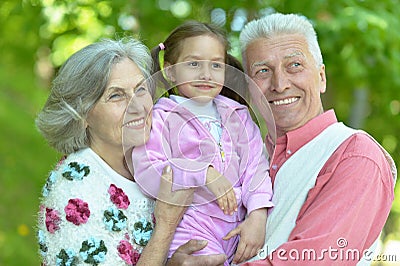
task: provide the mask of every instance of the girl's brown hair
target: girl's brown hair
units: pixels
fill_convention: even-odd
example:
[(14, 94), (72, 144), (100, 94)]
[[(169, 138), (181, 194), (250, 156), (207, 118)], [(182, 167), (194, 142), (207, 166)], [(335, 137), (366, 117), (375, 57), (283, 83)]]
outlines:
[[(224, 31), (220, 28), (212, 24), (205, 23), (197, 21), (187, 21), (182, 24), (174, 29), (163, 43), (164, 47), (164, 61), (172, 65), (176, 63), (179, 57), (180, 53), (182, 49), (183, 41), (188, 38), (193, 37), (202, 36), (206, 35), (217, 38), (223, 46), (225, 51), (225, 58), (227, 58), (227, 52), (229, 49), (229, 43), (227, 39)], [(151, 54), (153, 58), (154, 62), (153, 70), (153, 74), (161, 70), (159, 63), (159, 56), (161, 48), (160, 46), (157, 46), (152, 49)]]
[[(242, 64), (235, 58), (227, 52), (230, 48), (225, 32), (219, 27), (212, 24), (191, 20), (185, 22), (173, 30), (162, 44), (164, 52), (163, 55), (164, 56), (163, 61), (167, 62), (171, 65), (177, 63), (182, 47), (184, 40), (191, 37), (204, 36), (204, 35), (213, 37), (220, 41), (224, 48), (225, 52), (225, 63), (243, 72)], [(243, 104), (248, 105), (244, 99), (246, 95), (238, 95), (243, 93), (242, 92), (238, 93), (224, 86), (220, 94), (235, 100)], [(163, 66), (160, 66), (160, 57), (159, 59), (161, 48), (159, 44), (150, 51), (154, 62), (153, 65), (152, 74), (159, 72)], [(164, 85), (168, 85), (168, 81), (163, 81)], [(240, 89), (244, 92), (247, 91), (244, 87)]]

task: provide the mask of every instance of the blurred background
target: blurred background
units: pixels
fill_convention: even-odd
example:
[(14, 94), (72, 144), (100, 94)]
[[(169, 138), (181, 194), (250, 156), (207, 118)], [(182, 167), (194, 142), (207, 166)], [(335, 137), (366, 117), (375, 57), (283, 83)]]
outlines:
[[(60, 66), (73, 52), (103, 37), (131, 35), (138, 37), (150, 48), (163, 41), (171, 30), (185, 20), (194, 19), (218, 24), (228, 32), (232, 47), (231, 53), (239, 58), (238, 35), (245, 23), (249, 20), (275, 12), (300, 13), (310, 18), (316, 27), (327, 71), (328, 88), (323, 100), (326, 109), (334, 107), (340, 120), (353, 127), (366, 130), (373, 136), (391, 153), (397, 165), (400, 165), (400, 19), (400, 5), (398, 0), (304, 0), (300, 1), (286, 0), (220, 0), (216, 1), (168, 0), (110, 0), (106, 1), (86, 0), (1, 0), (0, 8), (0, 182), (0, 265), (39, 265), (35, 231), (36, 214), (42, 187), (49, 172), (61, 156), (49, 147), (38, 133), (34, 125), (34, 119), (47, 97), (52, 79)], [(400, 234), (400, 188), (396, 186), (397, 197), (382, 235), (380, 249), (383, 256), (374, 265), (391, 265), (400, 264), (399, 244)]]

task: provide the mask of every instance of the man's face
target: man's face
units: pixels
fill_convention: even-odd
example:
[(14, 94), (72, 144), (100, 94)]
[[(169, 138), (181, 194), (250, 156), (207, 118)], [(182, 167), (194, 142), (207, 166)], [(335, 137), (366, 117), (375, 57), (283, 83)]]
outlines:
[(310, 120), (323, 112), (322, 104), (320, 94), (325, 92), (326, 86), (326, 82), (325, 69), (324, 65), (318, 67), (313, 57), (309, 51), (306, 40), (303, 36), (296, 34), (287, 34), (274, 37), (270, 39), (263, 38), (255, 41), (249, 45), (246, 51), (246, 66), (248, 74), (259, 87), (269, 103), (274, 116), (277, 130), (278, 137), (291, 130), (301, 127)]

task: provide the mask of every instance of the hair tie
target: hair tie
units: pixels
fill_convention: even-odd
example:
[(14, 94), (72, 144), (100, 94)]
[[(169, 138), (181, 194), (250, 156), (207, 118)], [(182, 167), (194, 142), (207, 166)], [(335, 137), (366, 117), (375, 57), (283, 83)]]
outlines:
[(162, 43), (160, 43), (159, 46), (160, 50), (158, 56), (159, 63), (160, 69), (165, 80), (168, 80), (166, 74), (164, 70), (164, 59), (165, 49), (165, 45)]

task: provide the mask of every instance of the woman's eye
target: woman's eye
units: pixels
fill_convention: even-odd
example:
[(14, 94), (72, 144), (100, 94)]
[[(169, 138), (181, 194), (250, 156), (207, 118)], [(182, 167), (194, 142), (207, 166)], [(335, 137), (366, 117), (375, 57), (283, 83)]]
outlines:
[(146, 87), (141, 86), (137, 88), (136, 87), (135, 94), (139, 94), (146, 93), (148, 91)]
[(112, 93), (109, 97), (110, 100), (115, 99), (119, 99), (117, 98), (123, 97), (122, 93)]
[(125, 99), (127, 96), (125, 92), (124, 91), (116, 90), (114, 91), (109, 93), (107, 100), (108, 101), (119, 101)]

